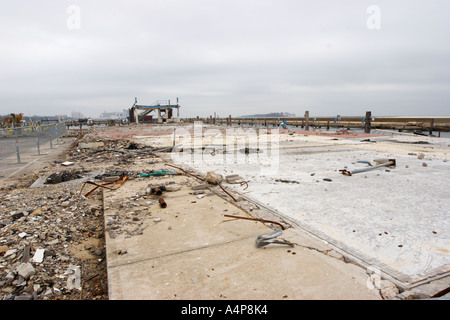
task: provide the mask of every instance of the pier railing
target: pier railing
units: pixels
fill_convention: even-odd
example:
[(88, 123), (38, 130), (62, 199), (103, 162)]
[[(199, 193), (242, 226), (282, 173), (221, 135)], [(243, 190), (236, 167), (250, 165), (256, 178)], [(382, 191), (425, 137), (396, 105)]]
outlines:
[[(225, 124), (228, 125), (277, 127), (284, 125), (305, 128), (334, 128), (357, 129), (365, 129), (367, 119), (365, 116), (357, 117), (318, 117), (310, 116), (309, 118), (305, 117), (273, 118), (243, 118), (237, 117), (233, 118), (231, 116), (224, 118), (202, 118), (198, 117), (194, 118), (183, 119), (184, 122), (188, 122), (201, 121), (205, 123)], [(385, 129), (403, 131), (411, 131), (437, 132), (441, 131), (446, 132), (450, 132), (450, 117), (383, 117), (371, 116), (369, 120), (370, 122), (369, 129)]]

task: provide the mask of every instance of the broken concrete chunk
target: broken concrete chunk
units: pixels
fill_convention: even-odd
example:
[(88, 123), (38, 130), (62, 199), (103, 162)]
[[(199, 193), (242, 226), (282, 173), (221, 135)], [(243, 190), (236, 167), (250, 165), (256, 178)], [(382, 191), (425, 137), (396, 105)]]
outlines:
[(192, 188), (194, 190), (200, 190), (205, 189), (209, 187), (209, 184), (207, 183), (201, 183), (203, 184), (193, 185)]
[(11, 250), (7, 250), (4, 255), (5, 258), (10, 256), (15, 255), (15, 254), (17, 251), (17, 249), (9, 249)]
[(383, 299), (388, 300), (396, 298), (399, 293), (399, 289), (391, 282), (386, 280), (381, 280), (381, 284), (380, 293), (383, 298)]
[(61, 203), (61, 206), (63, 207), (67, 207), (71, 204), (70, 203), (69, 201), (65, 201)]
[(81, 149), (85, 149), (96, 148), (104, 146), (104, 142), (91, 142), (89, 143), (79, 143), (79, 146), (77, 146)]
[(225, 177), (227, 183), (231, 184), (235, 184), (239, 183), (243, 181), (243, 178), (236, 174), (237, 175), (230, 175), (226, 176), (226, 179)]
[(223, 179), (222, 175), (218, 174), (214, 172), (210, 171), (211, 172), (207, 172), (206, 179), (207, 182), (213, 184), (218, 184), (222, 182), (223, 180)]
[(30, 257), (30, 251), (31, 249), (29, 245), (27, 245), (23, 250), (21, 262), (24, 263), (28, 262)]
[(374, 164), (371, 165), (376, 165), (386, 163), (391, 161), (391, 159), (379, 158), (381, 159), (374, 159), (373, 162)]
[(165, 187), (166, 189), (166, 191), (177, 191), (181, 189), (181, 186), (176, 184), (170, 184)]
[(26, 294), (22, 294), (14, 297), (14, 301), (18, 301), (23, 300), (27, 301), (32, 300), (32, 295)]
[(25, 279), (27, 279), (34, 275), (36, 271), (35, 270), (32, 264), (28, 262), (29, 263), (21, 263), (17, 268), (17, 273)]

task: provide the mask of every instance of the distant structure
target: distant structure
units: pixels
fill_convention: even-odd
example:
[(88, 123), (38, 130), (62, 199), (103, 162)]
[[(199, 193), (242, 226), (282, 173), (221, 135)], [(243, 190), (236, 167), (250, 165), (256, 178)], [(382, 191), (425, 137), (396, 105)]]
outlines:
[[(149, 105), (141, 105), (137, 103), (137, 98), (135, 98), (135, 102), (129, 110), (129, 115), (130, 123), (135, 123), (144, 122), (145, 118), (152, 120), (153, 122), (153, 118), (148, 116), (149, 113), (156, 110), (158, 113), (157, 123), (171, 122), (180, 122), (179, 113), (179, 109), (180, 107), (178, 99), (175, 105), (171, 105), (169, 100), (156, 100), (153, 104)], [(177, 113), (176, 118), (174, 118), (173, 112), (175, 108)], [(138, 114), (138, 110), (141, 110), (142, 112)]]
[(278, 113), (259, 114), (249, 115), (244, 115), (237, 118), (277, 118), (297, 117), (296, 116), (296, 115), (292, 113), (284, 112), (280, 112)]

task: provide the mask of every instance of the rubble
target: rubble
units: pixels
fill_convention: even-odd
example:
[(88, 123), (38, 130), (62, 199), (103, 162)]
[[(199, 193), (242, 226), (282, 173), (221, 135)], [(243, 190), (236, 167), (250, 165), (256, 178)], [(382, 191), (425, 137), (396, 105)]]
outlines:
[(206, 176), (206, 180), (208, 183), (216, 185), (221, 183), (223, 180), (223, 176), (214, 172), (210, 171), (211, 172), (207, 172)]
[(232, 175), (228, 175), (225, 177), (225, 181), (230, 184), (239, 184), (245, 181), (244, 180), (241, 176), (240, 176), (236, 174)]
[(209, 184), (207, 183), (203, 183), (201, 184), (197, 184), (192, 186), (191, 188), (194, 190), (201, 190), (209, 188)]
[(53, 173), (48, 177), (44, 183), (45, 184), (57, 184), (59, 183), (82, 178), (81, 173), (82, 172), (76, 171), (74, 172), (65, 170), (64, 171), (57, 173)]
[[(34, 300), (63, 299), (107, 299), (106, 279), (99, 277), (83, 283), (83, 297), (80, 291), (67, 286), (68, 277), (65, 273), (70, 265), (83, 265), (83, 276), (91, 277), (93, 272), (97, 273), (104, 268), (102, 261), (97, 261), (100, 257), (92, 255), (87, 259), (83, 260), (78, 257), (86, 250), (77, 251), (76, 246), (93, 238), (98, 241), (98, 246), (102, 247), (101, 240), (103, 236), (101, 219), (93, 214), (93, 209), (96, 205), (95, 200), (89, 203), (79, 201), (76, 190), (78, 185), (57, 184), (38, 189), (16, 189), (9, 193), (2, 196), (0, 204), (0, 221), (4, 222), (0, 242), (0, 299), (7, 300), (23, 299), (24, 295)], [(98, 292), (93, 292), (89, 287), (95, 288), (94, 279), (98, 287)], [(81, 273), (76, 276), (81, 277)]]
[[(111, 151), (103, 152), (104, 148), (121, 150), (130, 144), (123, 141), (107, 141), (91, 144), (89, 139), (84, 139), (78, 143), (74, 143), (66, 153), (59, 159), (50, 163), (36, 173), (18, 179), (14, 183), (1, 187), (0, 200), (0, 300), (45, 300), (108, 299), (102, 208), (102, 199), (101, 192), (93, 193), (89, 199), (83, 199), (80, 195), (79, 190), (85, 178), (107, 179), (114, 175), (120, 176), (124, 173), (130, 174), (130, 179), (138, 176), (139, 172), (129, 172), (117, 167), (118, 163), (129, 163), (131, 159), (129, 155)], [(114, 170), (106, 170), (109, 164), (114, 166)], [(66, 170), (68, 163), (74, 170)], [(100, 165), (101, 170), (95, 167), (96, 162)]]

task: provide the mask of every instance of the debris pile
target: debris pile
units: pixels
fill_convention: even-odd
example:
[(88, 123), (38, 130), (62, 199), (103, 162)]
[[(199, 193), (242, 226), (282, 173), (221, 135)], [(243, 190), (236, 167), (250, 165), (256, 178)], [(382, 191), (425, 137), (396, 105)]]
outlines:
[(52, 185), (39, 189), (38, 194), (35, 189), (17, 189), (1, 198), (0, 207), (0, 277), (0, 299), (9, 300), (87, 299), (107, 299), (107, 288), (106, 279), (101, 276), (105, 267), (101, 209), (98, 201), (80, 201), (75, 188), (78, 186), (66, 184), (62, 189), (59, 185)]
[(62, 182), (66, 182), (71, 180), (83, 178), (80, 171), (73, 171), (63, 170), (65, 171), (53, 173), (48, 177), (44, 183), (45, 184), (57, 184)]
[[(100, 141), (87, 137), (83, 137), (74, 142), (64, 154), (35, 173), (18, 179), (14, 184), (2, 187), (0, 199), (0, 300), (45, 300), (62, 299), (73, 300), (108, 299), (104, 238), (104, 226), (102, 200), (102, 193), (97, 189), (120, 187), (125, 181), (139, 176), (139, 171), (125, 170), (119, 166), (128, 167), (138, 159), (152, 157), (151, 152), (129, 141), (115, 140), (104, 140)], [(89, 183), (94, 186), (87, 191), (88, 197), (82, 191)], [(137, 235), (142, 229), (132, 231)], [(137, 222), (137, 217), (133, 216), (133, 222)], [(72, 170), (64, 169), (70, 165)]]

